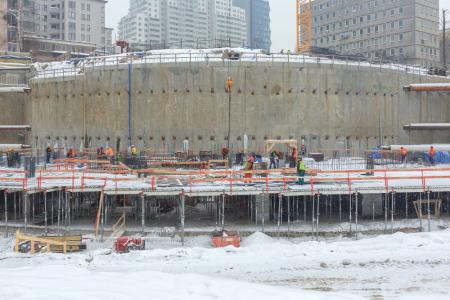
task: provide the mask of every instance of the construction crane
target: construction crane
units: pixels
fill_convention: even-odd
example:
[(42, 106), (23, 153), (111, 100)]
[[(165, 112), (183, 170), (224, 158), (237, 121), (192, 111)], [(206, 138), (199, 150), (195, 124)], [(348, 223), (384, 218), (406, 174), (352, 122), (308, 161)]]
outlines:
[(311, 0), (296, 0), (296, 15), (297, 19), (296, 26), (297, 50), (299, 54), (303, 53), (307, 53), (311, 51), (312, 47), (312, 11)]

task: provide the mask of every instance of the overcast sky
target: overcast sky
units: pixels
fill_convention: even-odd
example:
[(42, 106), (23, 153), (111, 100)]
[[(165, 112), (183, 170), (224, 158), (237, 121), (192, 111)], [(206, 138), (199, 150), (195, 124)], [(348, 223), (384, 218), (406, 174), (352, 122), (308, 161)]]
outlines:
[[(295, 0), (269, 0), (271, 5), (271, 16), (272, 38), (272, 51), (277, 52), (281, 49), (295, 49)], [(128, 0), (108, 0), (106, 12), (106, 22), (108, 27), (116, 28), (120, 18), (126, 14), (128, 10)], [(445, 8), (450, 10), (450, 0), (440, 0), (440, 9)]]

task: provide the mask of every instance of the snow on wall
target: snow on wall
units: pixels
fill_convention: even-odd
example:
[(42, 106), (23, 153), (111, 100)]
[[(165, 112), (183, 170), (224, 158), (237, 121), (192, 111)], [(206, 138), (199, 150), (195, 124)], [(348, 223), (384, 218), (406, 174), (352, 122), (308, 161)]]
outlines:
[(427, 75), (428, 70), (423, 68), (391, 63), (392, 64), (374, 64), (367, 61), (350, 61), (331, 58), (317, 57), (306, 55), (278, 54), (266, 54), (261, 50), (254, 50), (239, 48), (218, 48), (216, 49), (174, 49), (154, 50), (145, 52), (127, 53), (109, 56), (91, 57), (82, 60), (74, 59), (69, 61), (45, 63), (35, 63), (33, 66), (35, 70), (35, 78), (47, 78), (79, 75), (84, 73), (88, 69), (94, 69), (98, 67), (126, 64), (130, 63), (137, 64), (171, 63), (184, 62), (219, 62), (228, 61), (226, 53), (230, 53), (235, 54), (230, 61), (255, 62), (299, 63), (335, 64), (338, 65), (348, 65), (362, 67), (368, 67), (394, 70), (421, 75)]

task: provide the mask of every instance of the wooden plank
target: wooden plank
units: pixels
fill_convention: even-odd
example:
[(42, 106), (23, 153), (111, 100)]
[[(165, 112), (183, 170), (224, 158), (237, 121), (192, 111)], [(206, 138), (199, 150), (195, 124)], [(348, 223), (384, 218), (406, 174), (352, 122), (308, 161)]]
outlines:
[(99, 205), (96, 218), (95, 234), (96, 236), (98, 235), (99, 227), (100, 218), (101, 214), (102, 206), (103, 206), (104, 192), (102, 191), (100, 195)]

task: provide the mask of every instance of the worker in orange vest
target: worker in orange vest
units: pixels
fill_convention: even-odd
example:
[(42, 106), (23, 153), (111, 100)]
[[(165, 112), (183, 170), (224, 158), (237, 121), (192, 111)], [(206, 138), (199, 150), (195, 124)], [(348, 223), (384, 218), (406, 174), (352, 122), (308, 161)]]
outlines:
[(114, 156), (114, 152), (112, 148), (113, 147), (108, 147), (106, 151), (106, 156), (108, 156), (110, 158)]
[(435, 161), (435, 156), (436, 152), (434, 146), (430, 146), (430, 148), (428, 152), (428, 153), (430, 160), (431, 165), (434, 165)]
[(400, 149), (401, 159), (402, 164), (406, 162), (406, 158), (408, 153), (408, 151), (405, 147), (401, 147)]
[(67, 152), (67, 158), (73, 158), (75, 157), (75, 153), (73, 149), (71, 147)]

